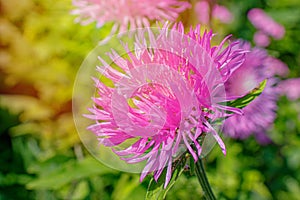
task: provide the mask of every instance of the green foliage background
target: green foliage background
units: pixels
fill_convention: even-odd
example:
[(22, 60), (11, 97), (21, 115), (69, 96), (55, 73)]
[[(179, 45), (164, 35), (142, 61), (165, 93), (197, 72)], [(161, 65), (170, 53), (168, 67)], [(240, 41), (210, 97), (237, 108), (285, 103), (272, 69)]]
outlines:
[[(109, 34), (111, 23), (97, 30), (94, 24), (83, 26), (74, 23), (74, 16), (69, 15), (72, 8), (71, 0), (0, 0), (0, 147), (0, 200), (13, 199), (99, 199), (107, 200), (144, 199), (150, 178), (139, 184), (139, 175), (124, 173), (108, 168), (92, 158), (82, 145), (76, 132), (72, 117), (71, 102), (73, 84), (77, 71), (85, 57), (99, 41)], [(278, 116), (269, 134), (275, 143), (262, 147), (252, 137), (244, 141), (225, 139), (228, 152), (225, 158), (219, 149), (215, 148), (206, 159), (206, 167), (209, 179), (218, 199), (300, 199), (300, 100), (291, 103), (283, 96), (279, 102)], [(286, 27), (286, 35), (281, 41), (274, 40), (268, 48), (269, 53), (287, 63), (291, 71), (290, 77), (300, 77), (300, 0), (258, 0), (246, 1), (232, 0), (223, 2), (236, 16), (233, 23), (227, 26), (215, 21), (213, 25), (214, 31), (223, 34), (233, 33), (234, 37), (251, 41), (255, 30), (247, 20), (246, 14), (249, 9), (255, 7), (263, 8), (277, 21)], [(166, 199), (199, 199), (202, 195), (202, 191), (194, 175), (184, 172), (169, 192)]]

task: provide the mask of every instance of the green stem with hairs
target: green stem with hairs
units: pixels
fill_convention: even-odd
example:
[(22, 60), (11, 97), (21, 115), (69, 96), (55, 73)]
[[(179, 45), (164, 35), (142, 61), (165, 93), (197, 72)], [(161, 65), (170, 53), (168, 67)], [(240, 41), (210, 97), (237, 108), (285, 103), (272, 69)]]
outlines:
[(202, 159), (200, 158), (198, 158), (198, 160), (195, 164), (195, 171), (199, 182), (204, 192), (204, 196), (206, 200), (216, 200), (215, 196), (214, 195), (210, 185), (207, 178), (203, 164)]

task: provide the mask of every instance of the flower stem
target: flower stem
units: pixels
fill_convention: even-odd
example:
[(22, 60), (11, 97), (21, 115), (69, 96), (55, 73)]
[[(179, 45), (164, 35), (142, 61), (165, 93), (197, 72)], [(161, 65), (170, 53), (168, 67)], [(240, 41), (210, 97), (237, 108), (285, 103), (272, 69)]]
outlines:
[(204, 195), (205, 199), (210, 200), (216, 200), (216, 199), (214, 195), (210, 185), (207, 178), (203, 164), (202, 160), (200, 157), (196, 163), (195, 170), (195, 171), (199, 182), (204, 192)]

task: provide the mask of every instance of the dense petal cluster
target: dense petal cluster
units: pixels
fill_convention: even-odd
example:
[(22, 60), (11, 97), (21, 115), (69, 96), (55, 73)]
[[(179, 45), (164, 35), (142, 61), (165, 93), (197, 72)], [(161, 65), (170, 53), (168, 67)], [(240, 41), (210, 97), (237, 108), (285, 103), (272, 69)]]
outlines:
[(287, 66), (282, 64), (282, 62), (269, 56), (265, 50), (257, 48), (251, 49), (250, 44), (244, 42), (242, 48), (249, 50), (245, 57), (245, 61), (239, 69), (235, 71), (225, 85), (226, 87), (226, 91), (231, 95), (242, 96), (246, 94), (257, 87), (261, 81), (268, 79), (267, 85), (261, 95), (254, 100), (243, 109), (243, 115), (234, 115), (225, 120), (224, 127), (224, 133), (230, 137), (242, 139), (248, 138), (250, 135), (254, 135), (258, 141), (263, 144), (267, 143), (271, 141), (266, 134), (267, 129), (270, 128), (276, 117), (276, 113), (278, 96), (278, 90), (275, 85), (277, 82), (274, 76), (275, 74), (283, 75), (289, 72)]
[(205, 32), (201, 34), (199, 25), (185, 34), (183, 25), (175, 25), (170, 31), (167, 25), (154, 32), (149, 29), (138, 30), (135, 37), (134, 49), (130, 49), (127, 44), (123, 44), (126, 51), (126, 56), (121, 56), (113, 50), (108, 54), (113, 65), (109, 64), (100, 57), (101, 66), (96, 68), (102, 75), (111, 80), (114, 86), (108, 86), (97, 78), (94, 79), (98, 95), (93, 98), (94, 106), (88, 110), (93, 114), (84, 115), (96, 122), (87, 128), (98, 136), (100, 144), (112, 148), (115, 153), (128, 163), (135, 163), (147, 161), (141, 175), (141, 181), (148, 174), (153, 172), (156, 181), (167, 165), (165, 188), (172, 176), (172, 162), (182, 153), (188, 151), (196, 161), (201, 154), (202, 148), (199, 137), (205, 134), (211, 134), (215, 139), (225, 155), (225, 145), (213, 126), (214, 121), (225, 116), (225, 111), (239, 112), (240, 110), (224, 106), (219, 103), (227, 100), (223, 84), (242, 63), (244, 58), (244, 50), (236, 47), (238, 43), (229, 44), (225, 49), (224, 45), (226, 38), (219, 46), (211, 46), (212, 32)]
[(72, 14), (78, 15), (77, 22), (81, 22), (83, 24), (88, 24), (92, 22), (96, 22), (98, 27), (101, 27), (104, 23), (111, 22), (115, 23), (114, 29), (120, 28), (119, 29), (120, 32), (125, 31), (129, 28), (132, 30), (136, 28), (146, 27), (150, 27), (150, 21), (155, 20), (164, 20), (175, 21), (180, 13), (190, 7), (190, 3), (178, 0), (112, 0), (73, 0), (73, 5), (77, 8), (72, 11)]

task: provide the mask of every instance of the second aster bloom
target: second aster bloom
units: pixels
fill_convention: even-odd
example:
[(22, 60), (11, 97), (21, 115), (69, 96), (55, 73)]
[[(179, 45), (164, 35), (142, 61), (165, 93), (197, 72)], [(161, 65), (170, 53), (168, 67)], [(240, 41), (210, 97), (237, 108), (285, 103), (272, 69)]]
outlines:
[(97, 135), (100, 144), (110, 148), (122, 159), (129, 163), (138, 163), (146, 160), (146, 164), (139, 179), (143, 180), (147, 174), (154, 172), (154, 179), (157, 181), (166, 167), (165, 188), (168, 184), (172, 175), (172, 164), (183, 152), (189, 152), (196, 162), (203, 151), (199, 137), (210, 134), (220, 146), (224, 154), (226, 153), (224, 144), (214, 127), (214, 122), (224, 117), (225, 110), (239, 113), (239, 109), (227, 107), (218, 103), (226, 101), (227, 97), (223, 91), (223, 83), (230, 77), (231, 73), (239, 67), (243, 61), (244, 53), (243, 49), (233, 48), (239, 43), (232, 43), (223, 48), (226, 38), (219, 46), (211, 46), (212, 32), (201, 34), (199, 26), (185, 34), (183, 25), (179, 24), (170, 29), (165, 26), (153, 32), (151, 29), (138, 30), (135, 36), (134, 49), (130, 49), (127, 44), (123, 44), (125, 51), (125, 57), (113, 50), (108, 54), (113, 65), (100, 58), (101, 65), (97, 69), (102, 75), (112, 81), (113, 86), (107, 85), (98, 78), (94, 78), (97, 95), (93, 98), (94, 106), (89, 108), (90, 114), (84, 116), (96, 121), (87, 128)]
[(271, 141), (267, 136), (266, 132), (271, 126), (276, 118), (276, 114), (278, 95), (277, 89), (275, 85), (277, 81), (272, 77), (276, 74), (284, 75), (288, 70), (288, 68), (276, 59), (269, 56), (265, 50), (257, 48), (251, 49), (250, 43), (246, 43), (241, 47), (250, 51), (246, 54), (245, 61), (239, 69), (235, 71), (225, 85), (226, 87), (226, 91), (231, 95), (242, 96), (246, 94), (257, 87), (261, 81), (268, 79), (267, 85), (261, 95), (255, 99), (243, 109), (243, 115), (234, 115), (225, 120), (223, 133), (233, 138), (245, 139), (252, 135), (254, 135), (258, 141), (263, 144), (269, 143)]
[(136, 28), (149, 27), (150, 25), (150, 21), (157, 20), (164, 20), (175, 21), (180, 13), (186, 9), (190, 7), (190, 3), (178, 0), (73, 0), (73, 5), (77, 8), (72, 11), (73, 14), (78, 15), (77, 22), (81, 22), (83, 24), (88, 24), (92, 22), (96, 22), (98, 27), (100, 27), (104, 24), (108, 22), (114, 22), (115, 24), (113, 29), (119, 28), (120, 32), (126, 31), (129, 27), (132, 30)]

